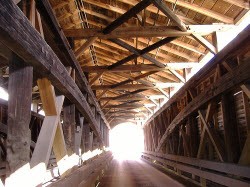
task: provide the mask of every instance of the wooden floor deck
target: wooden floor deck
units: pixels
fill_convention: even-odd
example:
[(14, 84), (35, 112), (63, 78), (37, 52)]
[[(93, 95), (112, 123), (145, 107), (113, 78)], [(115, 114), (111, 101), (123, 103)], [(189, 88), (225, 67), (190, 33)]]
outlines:
[(167, 175), (158, 170), (150, 165), (140, 160), (126, 160), (122, 161), (116, 160), (114, 159), (112, 163), (102, 179), (101, 179), (99, 184), (98, 187), (166, 187), (166, 186), (177, 187), (186, 186), (176, 181)]

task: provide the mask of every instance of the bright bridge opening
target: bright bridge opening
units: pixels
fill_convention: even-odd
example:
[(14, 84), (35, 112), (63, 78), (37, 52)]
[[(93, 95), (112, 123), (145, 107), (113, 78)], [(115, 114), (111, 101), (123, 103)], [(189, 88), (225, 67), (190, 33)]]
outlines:
[(140, 155), (144, 148), (144, 139), (143, 130), (141, 126), (130, 123), (122, 123), (113, 128), (110, 132), (110, 147), (115, 159), (122, 160), (130, 160), (139, 159)]

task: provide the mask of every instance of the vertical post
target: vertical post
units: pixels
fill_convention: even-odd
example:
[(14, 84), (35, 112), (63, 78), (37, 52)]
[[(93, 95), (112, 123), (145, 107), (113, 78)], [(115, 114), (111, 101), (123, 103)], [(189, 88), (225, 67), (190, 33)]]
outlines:
[(92, 151), (93, 151), (93, 135), (94, 137), (93, 131), (91, 132), (89, 132), (89, 150)]
[(250, 107), (247, 95), (244, 93), (242, 93), (243, 95), (244, 112), (245, 112), (247, 127), (247, 137), (242, 151), (241, 154), (239, 161), (239, 164), (245, 165), (249, 166), (250, 164)]
[(8, 109), (8, 123), (7, 146), (7, 166), (10, 175), (19, 169), (30, 161), (30, 141), (31, 137), (30, 132), (29, 125), (31, 117), (32, 90), (33, 74), (33, 67), (25, 65), (22, 59), (20, 59), (17, 55), (13, 54), (9, 65), (10, 71), (8, 90), (9, 94)]
[(75, 105), (67, 105), (69, 106), (64, 106), (63, 112), (63, 129), (65, 140), (65, 142), (67, 150), (69, 156), (74, 153), (74, 148), (75, 130)]
[(225, 144), (227, 159), (228, 162), (237, 162), (239, 158), (239, 141), (237, 130), (237, 124), (235, 111), (233, 94), (228, 95), (224, 95), (223, 94), (221, 103), (222, 107), (223, 122), (224, 128), (224, 134)]
[(90, 128), (88, 124), (89, 123), (84, 123), (83, 127), (84, 139), (84, 148), (85, 146), (84, 152), (86, 152), (90, 150), (89, 143), (89, 138)]
[(84, 117), (80, 117), (79, 115), (80, 120), (79, 118), (79, 124), (77, 126), (75, 136), (75, 152), (78, 156), (80, 153), (80, 151), (79, 150), (81, 146), (82, 132), (83, 127)]

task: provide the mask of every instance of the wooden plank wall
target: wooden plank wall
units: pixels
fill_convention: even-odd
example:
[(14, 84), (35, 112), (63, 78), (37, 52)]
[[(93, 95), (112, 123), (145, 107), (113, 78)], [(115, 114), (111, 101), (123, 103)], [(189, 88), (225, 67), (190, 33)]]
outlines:
[[(78, 161), (84, 153), (94, 148), (103, 150), (103, 146), (108, 146), (108, 134), (109, 126), (95, 98), (86, 81), (84, 74), (79, 71), (79, 65), (70, 51), (64, 35), (54, 27), (58, 27), (51, 16), (46, 3), (42, 5), (44, 12), (38, 12), (34, 0), (28, 1), (22, 1), (19, 5), (21, 9), (12, 1), (5, 0), (0, 2), (1, 12), (0, 27), (0, 38), (2, 43), (14, 52), (11, 58), (16, 60), (18, 57), (25, 67), (30, 67), (31, 71), (25, 73), (20, 77), (16, 77), (21, 70), (10, 71), (10, 77), (14, 77), (8, 85), (11, 92), (8, 103), (0, 107), (1, 130), (0, 134), (1, 172), (1, 179), (8, 185), (18, 183), (18, 179), (12, 174), (17, 170), (26, 164), (30, 165), (29, 175), (33, 176), (35, 172), (39, 172), (39, 176), (35, 175), (34, 186), (42, 184), (45, 175), (48, 168), (52, 169), (51, 165), (59, 167), (59, 173), (63, 176), (69, 173), (74, 166), (83, 163)], [(54, 33), (54, 45), (49, 46), (45, 38), (52, 33)], [(57, 56), (53, 50), (57, 46), (56, 41), (60, 41), (61, 53)], [(45, 114), (44, 119), (37, 120), (39, 110), (43, 110)], [(26, 146), (18, 146), (18, 151), (11, 151), (11, 146), (20, 143)], [(31, 107), (31, 103), (36, 104), (36, 111), (31, 113), (35, 115), (30, 118)], [(10, 119), (17, 119), (19, 125), (12, 123)], [(6, 137), (11, 145), (6, 150)], [(21, 156), (25, 157), (22, 164), (19, 161)], [(23, 104), (18, 107), (15, 107), (17, 103)], [(48, 24), (53, 25), (48, 28)], [(95, 147), (93, 144), (93, 139), (95, 142)], [(17, 136), (19, 132), (21, 136)], [(22, 138), (26, 138), (24, 142)], [(7, 122), (7, 115), (9, 118)]]
[[(195, 171), (181, 166), (177, 169), (167, 161), (169, 154), (175, 159), (175, 155), (184, 158), (196, 158), (199, 160), (209, 160), (215, 162), (230, 163), (236, 166), (245, 165), (245, 169), (248, 170), (250, 165), (249, 158), (249, 138), (250, 134), (249, 127), (250, 122), (249, 119), (250, 112), (249, 105), (248, 87), (250, 78), (250, 61), (249, 50), (250, 38), (249, 34), (250, 29), (249, 25), (245, 30), (234, 39), (231, 44), (218, 53), (207, 65), (188, 81), (186, 85), (180, 90), (156, 113), (150, 118), (144, 127), (145, 142), (144, 140), (145, 149), (144, 158), (149, 161), (156, 161), (165, 168), (170, 168), (183, 177), (187, 177), (201, 185), (229, 185), (230, 183), (225, 179), (218, 177), (220, 180), (202, 175), (194, 175)], [(237, 185), (249, 186), (250, 178), (249, 174), (246, 178), (239, 175), (238, 180), (234, 181)], [(225, 169), (225, 174), (231, 171)], [(245, 181), (241, 185), (243, 177)]]

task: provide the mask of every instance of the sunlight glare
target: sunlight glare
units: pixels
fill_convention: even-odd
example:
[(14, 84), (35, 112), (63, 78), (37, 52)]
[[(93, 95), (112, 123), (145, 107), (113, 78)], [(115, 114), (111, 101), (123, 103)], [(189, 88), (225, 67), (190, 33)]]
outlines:
[(0, 99), (2, 99), (8, 101), (8, 94), (1, 86), (0, 88)]
[(142, 127), (140, 125), (136, 125), (131, 123), (122, 123), (124, 124), (120, 124), (113, 128), (110, 132), (110, 148), (112, 151), (115, 159), (122, 160), (134, 160), (139, 158), (144, 146), (143, 141), (144, 143), (143, 131)]

